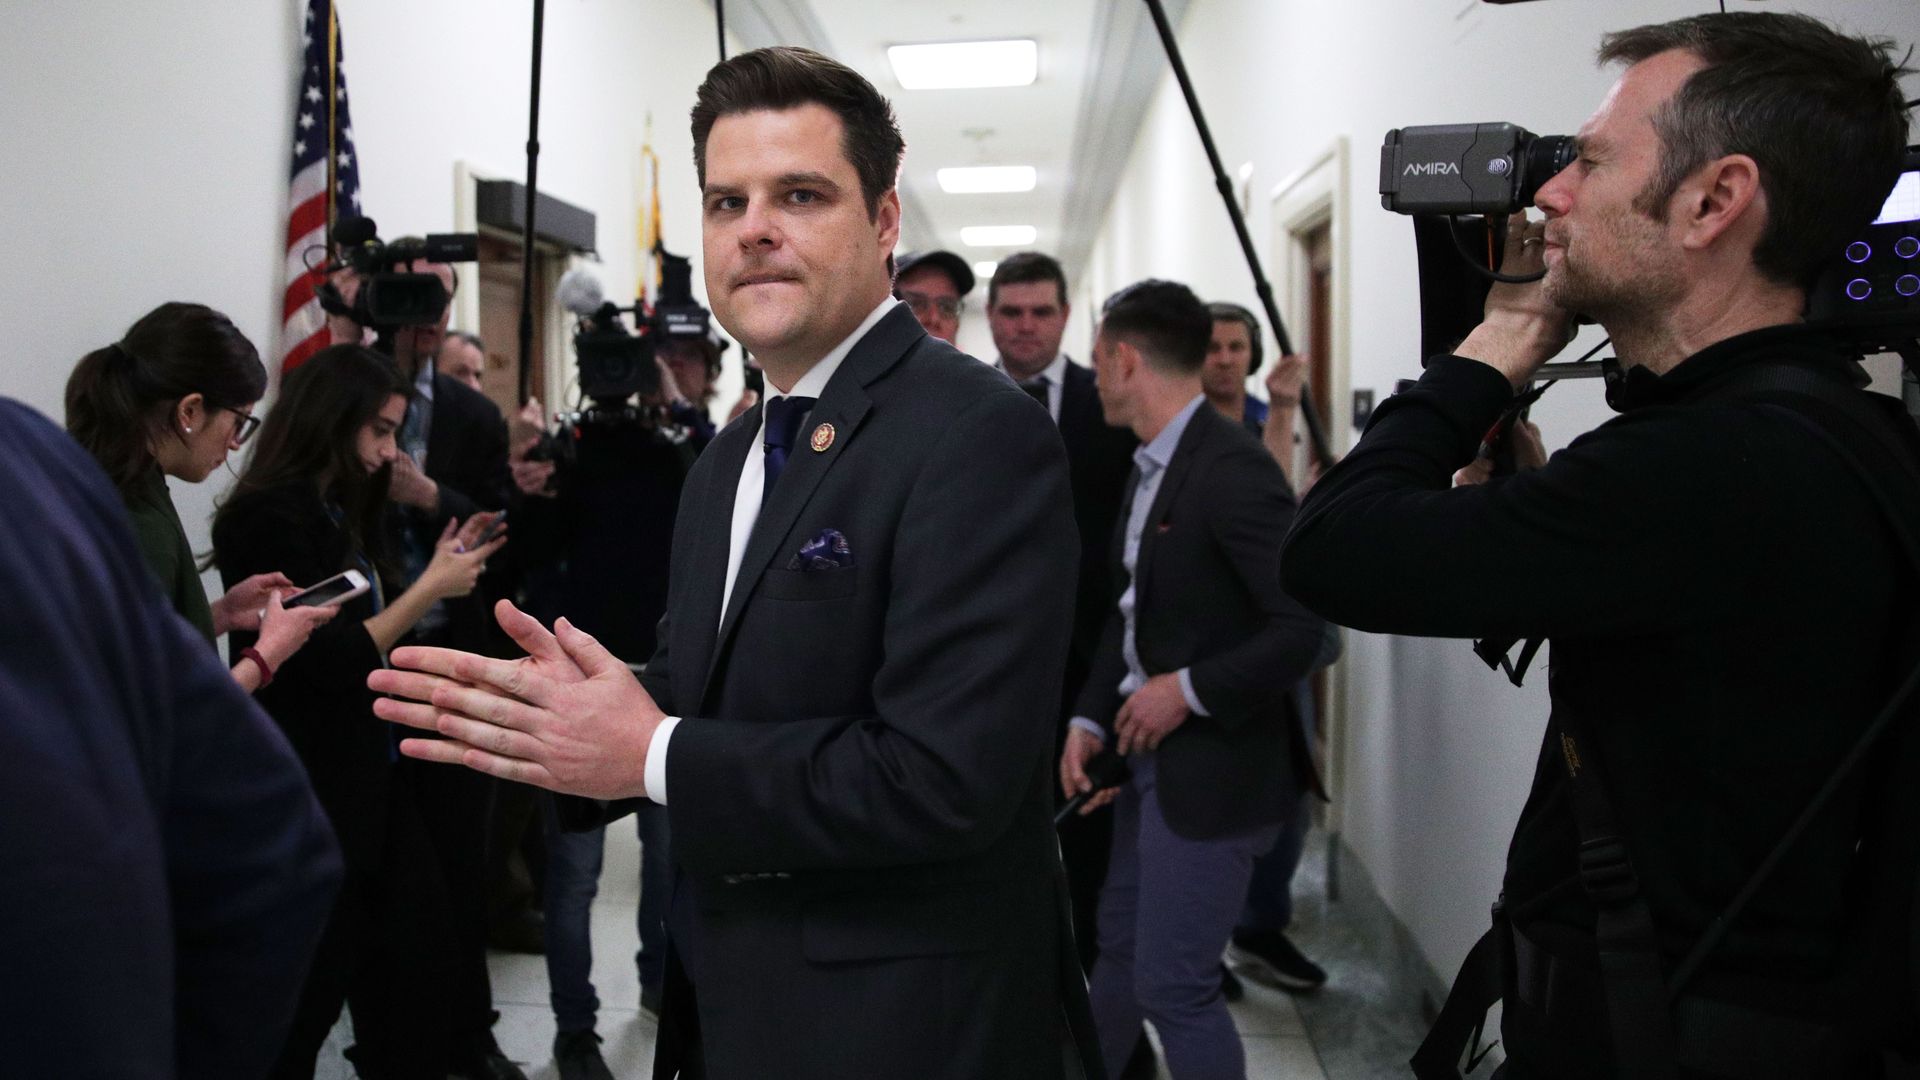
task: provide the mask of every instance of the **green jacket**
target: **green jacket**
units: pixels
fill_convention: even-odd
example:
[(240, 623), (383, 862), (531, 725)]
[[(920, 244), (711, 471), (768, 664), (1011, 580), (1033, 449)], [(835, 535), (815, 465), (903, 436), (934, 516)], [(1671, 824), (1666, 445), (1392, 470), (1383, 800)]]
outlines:
[(215, 639), (212, 612), (199, 575), (196, 561), (173, 503), (163, 474), (156, 466), (122, 494), (131, 515), (136, 539), (147, 564), (173, 609), (197, 628), (211, 644)]

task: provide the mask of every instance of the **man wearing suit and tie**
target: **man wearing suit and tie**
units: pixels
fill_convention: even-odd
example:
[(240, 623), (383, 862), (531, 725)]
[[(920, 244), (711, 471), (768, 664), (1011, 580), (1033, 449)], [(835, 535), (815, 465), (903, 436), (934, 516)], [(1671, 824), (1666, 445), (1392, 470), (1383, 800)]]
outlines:
[[(1055, 751), (1063, 747), (1067, 722), (1089, 670), (1113, 602), (1113, 571), (1108, 554), (1137, 441), (1131, 430), (1107, 423), (1090, 368), (1071, 362), (1060, 347), (1070, 312), (1065, 274), (1056, 260), (1041, 252), (1020, 252), (1000, 261), (988, 286), (988, 317), (998, 356), (996, 365), (1046, 408), (1056, 422), (1067, 453), (1075, 519), (1080, 545), (1073, 634), (1065, 671)], [(1059, 840), (1069, 880), (1078, 953), (1083, 968), (1090, 970), (1096, 953), (1096, 911), (1111, 844), (1112, 813), (1078, 816), (1061, 826)]]
[(928, 335), (890, 293), (888, 265), (901, 214), (894, 186), (903, 146), (886, 101), (853, 70), (805, 49), (749, 51), (714, 68), (700, 90), (692, 128), (702, 187), (707, 291), (717, 319), (765, 366), (767, 401), (720, 433), (688, 477), (674, 541), (672, 582), (658, 647), (642, 678), (563, 619), (551, 634), (504, 602), (499, 618), (531, 655), (513, 663), (440, 650), (399, 650), (371, 685), (428, 704), (382, 701), (381, 715), (450, 737), (404, 742), (403, 751), (610, 803), (644, 797), (668, 806), (677, 871), (669, 918), (672, 953), (654, 1075), (724, 1079), (1059, 1077), (1062, 1016), (1085, 1015), (1085, 994), (1066, 941), (1049, 791), (1054, 709), (1071, 617), (1073, 537), (1065, 456), (1041, 409), (1002, 377)]
[(1114, 295), (1105, 306), (1094, 346), (1098, 389), (1109, 421), (1127, 424), (1143, 442), (1109, 557), (1119, 568), (1117, 600), (1075, 715), (1060, 766), (1064, 791), (1090, 790), (1084, 765), (1103, 746), (1129, 756), (1132, 778), (1097, 798), (1115, 801), (1114, 849), (1099, 914), (1100, 944), (1090, 988), (1102, 1052), (1110, 1072), (1127, 1059), (1144, 1017), (1155, 1024), (1174, 1080), (1245, 1076), (1244, 1053), (1222, 999), (1219, 961), (1247, 891), (1253, 860), (1271, 847), (1291, 806), (1287, 774), (1310, 778), (1301, 723), (1289, 689), (1309, 671), (1322, 642), (1321, 622), (1280, 590), (1279, 549), (1295, 505), (1277, 464), (1242, 426), (1207, 407), (1200, 380), (1212, 327), (1206, 307), (1182, 284), (1146, 280)]

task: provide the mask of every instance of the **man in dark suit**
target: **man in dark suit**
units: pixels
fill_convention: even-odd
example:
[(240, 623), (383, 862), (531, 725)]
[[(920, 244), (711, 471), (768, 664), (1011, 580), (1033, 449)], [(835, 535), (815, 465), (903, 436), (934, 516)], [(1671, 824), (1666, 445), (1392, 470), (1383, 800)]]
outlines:
[(1059, 1077), (1061, 1019), (1085, 1016), (1084, 987), (1065, 938), (1063, 887), (1050, 827), (1049, 750), (1073, 596), (1063, 573), (1074, 551), (1064, 455), (1042, 412), (1005, 379), (928, 335), (888, 291), (900, 210), (894, 183), (903, 146), (886, 101), (853, 70), (805, 49), (749, 51), (714, 68), (700, 90), (692, 130), (703, 191), (706, 287), (718, 321), (764, 365), (768, 399), (720, 434), (690, 473), (676, 528), (668, 611), (643, 678), (563, 619), (552, 635), (506, 604), (501, 622), (531, 653), (512, 663), (434, 649), (400, 649), (372, 686), (429, 704), (382, 701), (380, 715), (451, 737), (403, 742), (402, 751), (601, 800), (647, 798), (667, 805), (678, 873), (669, 915), (672, 947), (654, 1075), (726, 1078)]
[[(1069, 716), (1083, 686), (1113, 602), (1113, 569), (1107, 556), (1138, 441), (1129, 429), (1110, 425), (1102, 411), (1092, 370), (1070, 361), (1060, 346), (1070, 312), (1065, 274), (1057, 261), (1042, 252), (1020, 252), (999, 262), (988, 287), (988, 316), (998, 355), (997, 366), (1050, 411), (1067, 451), (1075, 521), (1080, 544), (1073, 633), (1065, 667), (1055, 752), (1063, 746)], [(1105, 877), (1112, 833), (1112, 814), (1103, 812), (1074, 817), (1059, 828), (1059, 840), (1069, 881), (1078, 954), (1083, 968), (1090, 971), (1097, 951), (1096, 917), (1100, 889)]]
[(1280, 591), (1278, 545), (1291, 519), (1294, 502), (1276, 463), (1243, 427), (1206, 406), (1200, 379), (1212, 323), (1203, 304), (1182, 284), (1146, 280), (1113, 296), (1105, 308), (1094, 346), (1098, 388), (1108, 419), (1128, 425), (1143, 442), (1111, 555), (1122, 585), (1060, 761), (1063, 790), (1090, 791), (1084, 765), (1103, 746), (1130, 757), (1132, 779), (1099, 797), (1116, 803), (1113, 855), (1100, 910), (1100, 949), (1091, 990), (1103, 1055), (1110, 1070), (1127, 1059), (1144, 1017), (1154, 1022), (1174, 1078), (1244, 1076), (1244, 1055), (1222, 997), (1218, 963), (1244, 899), (1254, 858), (1270, 848), (1292, 807), (1285, 797), (1289, 770), (1308, 770), (1300, 718), (1288, 689), (1308, 671), (1322, 643), (1321, 622)]

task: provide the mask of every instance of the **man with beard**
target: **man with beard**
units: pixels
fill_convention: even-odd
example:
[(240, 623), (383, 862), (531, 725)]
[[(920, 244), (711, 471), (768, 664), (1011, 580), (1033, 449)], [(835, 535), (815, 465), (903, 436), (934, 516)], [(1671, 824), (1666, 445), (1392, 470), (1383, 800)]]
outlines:
[[(1599, 59), (1629, 66), (1577, 138), (1578, 158), (1537, 193), (1545, 223), (1511, 223), (1505, 271), (1546, 270), (1542, 285), (1495, 285), (1481, 326), (1380, 409), (1356, 450), (1311, 490), (1280, 563), (1287, 591), (1336, 623), (1368, 631), (1468, 638), (1552, 638), (1552, 712), (1531, 793), (1510, 846), (1503, 903), (1415, 1066), (1421, 1077), (1453, 1076), (1480, 1007), (1502, 996), (1506, 1077), (1879, 1076), (1879, 1060), (1848, 1002), (1894, 1000), (1835, 984), (1858, 913), (1848, 886), (1861, 838), (1872, 836), (1870, 772), (1850, 773), (1676, 998), (1667, 984), (1887, 702), (1912, 659), (1899, 645), (1915, 604), (1913, 572), (1896, 536), (1913, 509), (1863, 481), (1912, 467), (1912, 425), (1854, 390), (1840, 344), (1801, 321), (1810, 282), (1880, 208), (1899, 172), (1908, 128), (1891, 44), (1850, 38), (1804, 15), (1710, 14), (1607, 35)], [(1574, 311), (1604, 326), (1625, 369), (1608, 392), (1620, 414), (1529, 472), (1448, 491), (1450, 477), (1544, 361), (1564, 347)]]

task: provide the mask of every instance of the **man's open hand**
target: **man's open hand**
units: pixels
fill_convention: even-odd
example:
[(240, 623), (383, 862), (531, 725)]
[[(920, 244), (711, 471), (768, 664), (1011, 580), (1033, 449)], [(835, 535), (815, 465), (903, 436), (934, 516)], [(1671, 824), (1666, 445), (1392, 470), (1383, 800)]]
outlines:
[(376, 692), (395, 696), (375, 701), (375, 714), (383, 719), (443, 735), (444, 740), (406, 739), (399, 748), (410, 757), (466, 766), (488, 774), (562, 793), (607, 800), (643, 796), (647, 749), (663, 714), (628, 668), (590, 636), (561, 618), (553, 634), (504, 599), (495, 609), (500, 625), (530, 655), (512, 662), (441, 648), (408, 647), (393, 651), (392, 669), (371, 672), (367, 684)]

